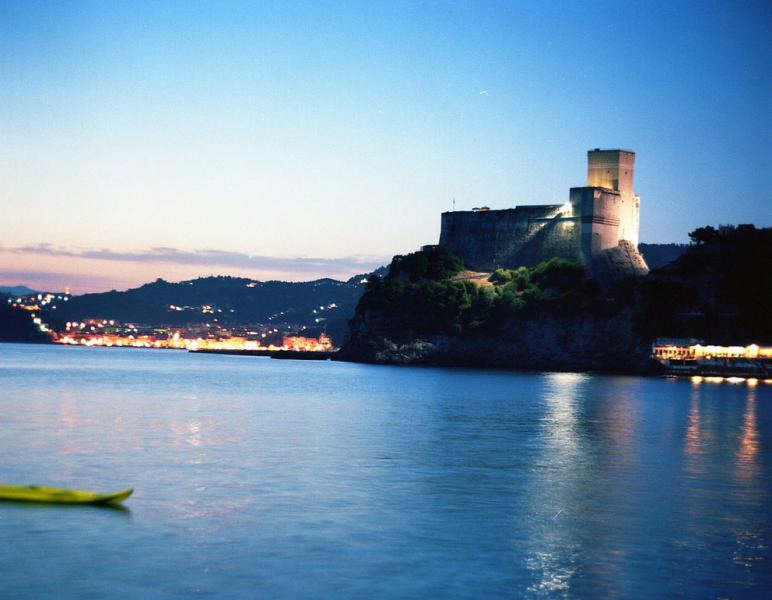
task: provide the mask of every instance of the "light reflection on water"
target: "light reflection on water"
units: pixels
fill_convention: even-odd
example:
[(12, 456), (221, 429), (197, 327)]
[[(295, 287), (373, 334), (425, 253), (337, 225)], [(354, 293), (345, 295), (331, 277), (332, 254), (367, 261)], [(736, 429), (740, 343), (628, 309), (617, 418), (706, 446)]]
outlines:
[(378, 367), (320, 362), (311, 363), (153, 351), (0, 345), (0, 481), (38, 483), (110, 490), (134, 484), (129, 513), (0, 504), (0, 536), (15, 552), (0, 555), (0, 596), (17, 598), (60, 597), (186, 597), (193, 594), (236, 597), (595, 597), (737, 596), (770, 588), (770, 437), (772, 425), (770, 386), (709, 385), (680, 381), (567, 374), (534, 374)]
[(759, 434), (756, 423), (756, 388), (748, 389), (745, 405), (742, 430), (740, 435), (739, 446), (737, 452), (737, 462), (736, 473), (739, 478), (748, 479), (758, 476), (759, 464), (757, 458), (759, 450)]
[(533, 583), (528, 588), (528, 592), (535, 593), (566, 591), (570, 589), (570, 581), (576, 570), (579, 547), (578, 541), (573, 539), (570, 527), (564, 526), (575, 508), (571, 503), (571, 493), (562, 493), (564, 486), (569, 486), (572, 479), (581, 473), (573, 469), (584, 463), (577, 424), (576, 405), (579, 387), (590, 377), (573, 373), (555, 373), (546, 375), (546, 413), (542, 419), (542, 434), (546, 448), (545, 456), (550, 459), (549, 468), (557, 475), (548, 479), (544, 490), (532, 495), (532, 499), (541, 502), (548, 499), (542, 506), (534, 505), (531, 510), (540, 515), (541, 524), (528, 540), (532, 548), (525, 559), (528, 569), (533, 572)]

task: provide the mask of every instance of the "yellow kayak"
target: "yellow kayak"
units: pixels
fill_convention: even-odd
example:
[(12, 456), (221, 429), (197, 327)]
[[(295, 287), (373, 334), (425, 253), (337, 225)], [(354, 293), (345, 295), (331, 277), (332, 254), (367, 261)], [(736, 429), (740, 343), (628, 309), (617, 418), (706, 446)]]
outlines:
[(0, 500), (22, 502), (31, 502), (65, 504), (112, 504), (119, 503), (128, 498), (133, 493), (133, 487), (110, 494), (101, 494), (96, 492), (44, 487), (34, 485), (20, 486), (14, 486), (0, 485)]

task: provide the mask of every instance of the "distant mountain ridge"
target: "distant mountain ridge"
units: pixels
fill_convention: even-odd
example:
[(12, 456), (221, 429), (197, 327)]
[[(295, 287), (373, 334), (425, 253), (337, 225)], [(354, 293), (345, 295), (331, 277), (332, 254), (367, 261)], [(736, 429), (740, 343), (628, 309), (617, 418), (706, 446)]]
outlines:
[(368, 275), (362, 274), (343, 282), (328, 278), (305, 282), (261, 281), (245, 278), (225, 276), (214, 276), (173, 283), (158, 279), (134, 289), (87, 294), (73, 297), (66, 303), (61, 303), (49, 314), (60, 322), (93, 319), (109, 319), (146, 325), (180, 326), (218, 321), (222, 325), (245, 325), (275, 323), (287, 323), (343, 330), (361, 295)]
[(18, 285), (16, 286), (0, 286), (0, 293), (15, 296), (25, 296), (35, 294), (39, 292), (24, 285)]
[(639, 251), (643, 256), (649, 269), (654, 270), (664, 266), (678, 259), (689, 248), (689, 244), (677, 244), (673, 243), (665, 244), (656, 244), (642, 243), (638, 245)]

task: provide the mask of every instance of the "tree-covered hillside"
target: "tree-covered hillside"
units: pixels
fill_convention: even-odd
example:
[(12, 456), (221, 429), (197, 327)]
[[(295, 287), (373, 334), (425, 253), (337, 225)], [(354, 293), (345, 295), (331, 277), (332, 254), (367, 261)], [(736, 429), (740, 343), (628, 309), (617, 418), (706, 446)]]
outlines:
[(261, 323), (289, 323), (310, 326), (325, 326), (338, 330), (351, 316), (364, 288), (365, 274), (344, 282), (330, 279), (323, 279), (309, 282), (255, 281), (250, 279), (220, 276), (173, 283), (160, 280), (122, 292), (114, 291), (76, 296), (66, 303), (62, 303), (46, 317), (54, 324), (89, 319), (107, 319), (149, 325), (167, 325), (178, 326), (216, 321), (224, 325), (241, 325)]
[(677, 260), (651, 273), (635, 291), (638, 298), (637, 309), (638, 325), (644, 338), (665, 337), (693, 337), (716, 343), (731, 344), (772, 343), (772, 313), (768, 304), (772, 294), (772, 228), (757, 229), (752, 224), (739, 226), (703, 227), (691, 233), (692, 244)]
[(42, 332), (34, 323), (29, 312), (20, 308), (11, 306), (7, 301), (7, 295), (0, 294), (0, 342), (35, 342), (44, 343), (50, 341), (50, 336)]
[(461, 261), (440, 248), (430, 248), (410, 255), (395, 257), (385, 278), (372, 278), (356, 309), (342, 354), (353, 360), (434, 364), (455, 364), (548, 369), (583, 369), (643, 371), (649, 368), (649, 343), (656, 337), (698, 337), (714, 343), (761, 343), (772, 340), (771, 322), (765, 300), (770, 297), (770, 230), (742, 226), (694, 232), (692, 245), (676, 261), (644, 277), (632, 278), (605, 289), (587, 277), (582, 265), (555, 258), (531, 268), (495, 271), (487, 282), (463, 277)]
[[(396, 258), (388, 275), (383, 280), (372, 278), (350, 324), (348, 340), (342, 350), (343, 356), (356, 361), (506, 367), (563, 370), (593, 369), (632, 371), (645, 360), (632, 329), (631, 315), (620, 308), (613, 299), (605, 297), (597, 284), (587, 278), (581, 265), (555, 257), (534, 267), (496, 271), (486, 283), (463, 278), (460, 261), (439, 248)], [(419, 270), (405, 269), (403, 265), (418, 265)]]

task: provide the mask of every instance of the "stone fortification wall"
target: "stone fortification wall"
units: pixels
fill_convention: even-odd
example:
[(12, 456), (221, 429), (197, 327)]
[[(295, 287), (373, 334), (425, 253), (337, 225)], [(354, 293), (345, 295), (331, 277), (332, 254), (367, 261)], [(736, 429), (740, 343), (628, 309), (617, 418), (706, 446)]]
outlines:
[(626, 150), (594, 150), (588, 151), (588, 186), (570, 188), (569, 204), (563, 205), (520, 206), (512, 209), (447, 212), (442, 214), (440, 245), (459, 256), (470, 270), (491, 271), (499, 267), (514, 268), (534, 265), (554, 257), (559, 257), (583, 263), (590, 273), (597, 273), (600, 278), (611, 280), (626, 276), (646, 274), (648, 268), (636, 248), (638, 240), (640, 199), (633, 193), (634, 153)]
[(482, 271), (492, 271), (499, 267), (514, 268), (521, 266), (532, 266), (556, 256), (582, 262), (580, 238), (581, 226), (579, 219), (562, 212), (567, 209), (561, 205), (544, 205), (540, 206), (524, 206), (503, 210), (447, 212), (442, 214), (440, 245), (462, 258), (467, 268)]

